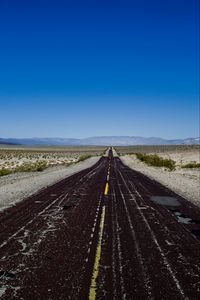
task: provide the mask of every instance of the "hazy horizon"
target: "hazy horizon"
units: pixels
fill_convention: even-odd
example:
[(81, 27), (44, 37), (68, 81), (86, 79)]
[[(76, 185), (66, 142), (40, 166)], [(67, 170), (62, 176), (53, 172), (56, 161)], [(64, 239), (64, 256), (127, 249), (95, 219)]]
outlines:
[(167, 140), (185, 139), (195, 138), (199, 138), (199, 136), (190, 136), (183, 138), (175, 137), (177, 138), (169, 139), (164, 138), (161, 136), (147, 136), (129, 135), (100, 135), (98, 136), (94, 136), (76, 137), (62, 137), (58, 136), (50, 137), (46, 136), (38, 137), (40, 136), (26, 137), (10, 137), (0, 136), (0, 139), (76, 139), (78, 140), (96, 138), (111, 138), (109, 137), (118, 138), (144, 138), (146, 139), (151, 138), (155, 138)]

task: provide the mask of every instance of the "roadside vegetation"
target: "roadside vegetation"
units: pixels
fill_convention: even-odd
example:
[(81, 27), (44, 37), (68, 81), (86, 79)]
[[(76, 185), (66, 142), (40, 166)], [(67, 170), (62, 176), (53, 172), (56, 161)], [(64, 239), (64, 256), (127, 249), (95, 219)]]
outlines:
[(3, 168), (1, 169), (0, 170), (0, 176), (8, 175), (12, 173), (12, 170)]
[(185, 153), (193, 151), (195, 151), (199, 153), (200, 149), (200, 145), (137, 145), (133, 146), (119, 146), (115, 147), (115, 150), (121, 155), (125, 155), (139, 153), (144, 153), (148, 154), (157, 153), (157, 154), (162, 153), (162, 154), (167, 153)]
[(170, 159), (164, 159), (155, 154), (149, 155), (148, 155), (144, 153), (136, 153), (136, 157), (141, 161), (145, 163), (150, 166), (163, 167), (165, 167), (169, 169), (170, 171), (175, 170), (176, 164), (174, 160)]
[(13, 173), (22, 172), (40, 172), (49, 167), (51, 166), (46, 163), (47, 162), (39, 162), (35, 163), (25, 163), (21, 165), (16, 167), (17, 168), (8, 169), (4, 168), (0, 169), (0, 176), (3, 176), (8, 175)]
[(115, 148), (120, 156), (129, 155), (133, 155), (137, 157), (141, 161), (142, 161), (148, 165), (153, 166), (162, 166), (169, 170), (178, 170), (182, 169), (182, 172), (185, 168), (185, 171), (190, 170), (194, 170), (200, 168), (199, 154), (200, 152), (200, 145), (139, 145), (135, 146), (126, 146), (128, 147), (120, 146)]
[(89, 155), (87, 154), (85, 155), (81, 155), (78, 160), (77, 162), (80, 162), (85, 160), (91, 157), (93, 155)]
[(17, 167), (14, 171), (17, 172), (35, 172), (39, 171), (39, 172), (44, 170), (45, 169), (49, 166), (47, 162), (43, 161), (45, 162), (28, 163), (26, 163), (22, 165)]
[(181, 167), (184, 168), (190, 168), (191, 169), (196, 168), (200, 168), (200, 163), (195, 162), (191, 162), (191, 163), (186, 164)]
[(86, 160), (92, 156), (96, 156), (101, 155), (105, 152), (106, 147), (67, 147), (57, 148), (47, 147), (45, 148), (0, 148), (0, 176), (3, 176), (18, 172), (40, 172), (50, 167), (57, 166), (67, 166)]

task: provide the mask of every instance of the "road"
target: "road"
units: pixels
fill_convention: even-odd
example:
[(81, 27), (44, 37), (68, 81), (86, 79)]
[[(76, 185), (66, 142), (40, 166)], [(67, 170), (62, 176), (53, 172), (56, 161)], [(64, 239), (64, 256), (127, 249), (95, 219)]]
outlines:
[(118, 157), (114, 157), (110, 149), (108, 157), (102, 157), (96, 165), (71, 176), (45, 189), (10, 208), (0, 214), (0, 299), (48, 300), (67, 299), (79, 300), (112, 299), (122, 300), (129, 299), (200, 299), (200, 209), (158, 183), (135, 171), (123, 165)]

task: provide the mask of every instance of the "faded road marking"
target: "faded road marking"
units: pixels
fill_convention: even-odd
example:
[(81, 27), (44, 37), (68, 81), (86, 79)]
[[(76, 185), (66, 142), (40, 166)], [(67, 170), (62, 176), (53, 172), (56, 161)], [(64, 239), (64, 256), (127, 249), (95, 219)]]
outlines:
[[(176, 274), (173, 270), (166, 256), (157, 239), (148, 222), (145, 216), (142, 211), (142, 210), (139, 209), (140, 216), (141, 216), (149, 231), (153, 241), (156, 245), (158, 250), (159, 251), (162, 258), (165, 266), (168, 270), (173, 279), (175, 284), (181, 295), (186, 300), (184, 292), (181, 286), (179, 281), (176, 276)], [(128, 186), (121, 172), (118, 169), (118, 172), (128, 191), (133, 198), (134, 198), (134, 196)], [(143, 199), (142, 197), (133, 184), (135, 191), (142, 201)], [(120, 188), (120, 192), (123, 199), (125, 206), (125, 198)], [(129, 209), (125, 208), (127, 211), (127, 217), (130, 218), (130, 217), (128, 214), (128, 210)], [(131, 227), (133, 227), (132, 225), (131, 218), (129, 221)], [(135, 202), (138, 208), (139, 208), (137, 201)]]
[(104, 195), (107, 195), (108, 194), (109, 186), (108, 182), (107, 181), (105, 188)]
[(101, 256), (102, 242), (103, 232), (104, 228), (105, 214), (105, 206), (103, 206), (102, 211), (100, 225), (99, 238), (97, 247), (96, 251), (95, 260), (92, 277), (90, 289), (89, 294), (89, 300), (95, 300), (96, 298), (97, 280), (96, 282), (99, 272), (99, 268)]

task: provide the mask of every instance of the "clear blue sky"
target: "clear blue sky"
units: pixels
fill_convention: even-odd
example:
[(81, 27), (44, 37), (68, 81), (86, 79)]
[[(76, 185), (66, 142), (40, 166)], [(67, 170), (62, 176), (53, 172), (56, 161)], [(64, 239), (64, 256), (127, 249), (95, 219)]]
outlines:
[(166, 138), (182, 138), (192, 136), (199, 136), (199, 125), (198, 48), (198, 0), (117, 0), (113, 1), (105, 0), (27, 0), (0, 0), (0, 26), (1, 30), (0, 45), (0, 137), (84, 137), (100, 135), (126, 135), (159, 136)]

